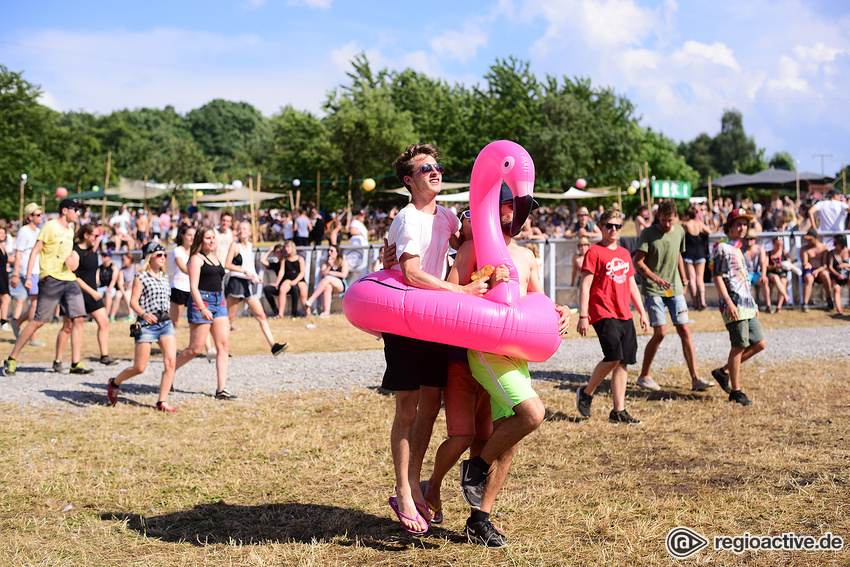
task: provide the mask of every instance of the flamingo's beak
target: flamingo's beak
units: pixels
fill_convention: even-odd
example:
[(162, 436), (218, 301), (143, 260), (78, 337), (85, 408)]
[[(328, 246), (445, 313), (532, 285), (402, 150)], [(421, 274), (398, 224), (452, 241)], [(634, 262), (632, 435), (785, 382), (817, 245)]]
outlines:
[(511, 237), (515, 236), (519, 233), (532, 210), (534, 201), (531, 195), (513, 196), (513, 220), (511, 226)]

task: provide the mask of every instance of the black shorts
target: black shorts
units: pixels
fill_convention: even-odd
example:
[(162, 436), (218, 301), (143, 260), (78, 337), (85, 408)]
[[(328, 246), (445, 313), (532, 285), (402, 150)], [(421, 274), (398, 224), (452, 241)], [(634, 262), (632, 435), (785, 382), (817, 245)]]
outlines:
[(385, 333), (383, 334), (385, 359), (387, 366), (382, 383), (382, 388), (393, 391), (418, 390), (422, 386), (445, 388), (447, 382), (448, 366), (448, 349), (446, 345)]
[(105, 307), (103, 299), (95, 300), (92, 296), (85, 292), (83, 292), (83, 297), (85, 312), (88, 314), (90, 314), (97, 310)]
[(190, 292), (180, 290), (176, 288), (171, 288), (170, 301), (179, 305), (187, 306), (189, 301), (190, 296)]
[(231, 276), (228, 281), (225, 287), (225, 297), (234, 297), (242, 299), (248, 299), (253, 295), (250, 280), (243, 278)]
[(633, 319), (623, 320), (608, 318), (593, 323), (601, 345), (604, 357), (603, 362), (619, 361), (623, 364), (629, 365), (636, 364), (637, 342)]

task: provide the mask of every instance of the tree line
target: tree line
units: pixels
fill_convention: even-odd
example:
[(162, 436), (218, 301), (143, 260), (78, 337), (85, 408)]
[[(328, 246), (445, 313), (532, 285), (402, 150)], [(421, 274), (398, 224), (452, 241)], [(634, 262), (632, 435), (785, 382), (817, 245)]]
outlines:
[[(359, 181), (370, 176), (380, 188), (398, 187), (389, 164), (409, 142), (434, 142), (443, 152), (447, 180), (468, 180), (477, 153), (490, 141), (508, 138), (526, 147), (535, 161), (539, 191), (563, 191), (581, 177), (591, 186), (626, 187), (639, 176), (637, 167), (647, 161), (652, 176), (695, 183), (731, 171), (754, 172), (766, 168), (764, 153), (744, 131), (741, 113), (733, 109), (724, 112), (719, 133), (713, 137), (703, 133), (691, 141), (678, 143), (642, 123), (634, 103), (609, 87), (594, 86), (588, 78), (547, 76), (541, 80), (531, 72), (529, 63), (512, 57), (495, 60), (479, 85), (450, 84), (410, 69), (374, 71), (363, 53), (352, 59), (347, 81), (325, 95), (322, 117), (286, 105), (269, 118), (248, 103), (216, 99), (181, 116), (173, 107), (117, 110), (105, 116), (86, 112), (57, 112), (39, 103), (40, 87), (0, 65), (0, 215), (16, 215), (21, 172), (29, 176), (29, 190), (53, 198), (53, 189), (63, 184), (72, 193), (105, 183), (107, 152), (112, 154), (110, 184), (122, 177), (181, 183), (246, 179), (250, 172), (262, 171), (265, 189), (292, 188), (292, 179), (302, 180), (301, 191), (310, 199), (320, 178), (323, 206), (342, 206), (350, 187), (354, 203), (381, 199), (377, 193), (365, 194)], [(768, 162), (779, 167), (792, 167), (793, 157), (782, 151)]]

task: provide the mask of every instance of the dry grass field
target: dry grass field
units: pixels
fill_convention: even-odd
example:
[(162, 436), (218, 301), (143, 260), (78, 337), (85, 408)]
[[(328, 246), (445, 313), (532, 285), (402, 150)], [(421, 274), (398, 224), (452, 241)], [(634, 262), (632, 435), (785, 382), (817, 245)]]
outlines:
[[(626, 395), (629, 411), (644, 421), (640, 426), (612, 425), (605, 420), (608, 392), (600, 390), (590, 420), (576, 420), (574, 389), (588, 377), (572, 374), (538, 376), (538, 391), (548, 410), (548, 420), (522, 444), (494, 513), (494, 522), (507, 532), (511, 545), (498, 551), (467, 544), (462, 530), (468, 511), (460, 497), (457, 474), (447, 479), (444, 491), (445, 522), (419, 537), (401, 531), (386, 501), (394, 488), (388, 440), (394, 400), (376, 390), (255, 396), (227, 404), (206, 398), (181, 404), (179, 413), (166, 415), (128, 404), (117, 408), (94, 406), (74, 411), (0, 406), (0, 565), (66, 566), (265, 565), (538, 565), (849, 565), (850, 552), (744, 552), (703, 550), (687, 561), (674, 560), (665, 550), (664, 537), (675, 526), (686, 526), (705, 536), (834, 533), (850, 544), (850, 425), (850, 360), (774, 360), (756, 358), (746, 369), (746, 392), (759, 402), (750, 408), (731, 406), (719, 392), (695, 393), (680, 387), (649, 393), (630, 387)], [(375, 340), (350, 328), (340, 315), (305, 330), (304, 321), (273, 321), (275, 336), (291, 342), (293, 351), (376, 348)], [(769, 327), (847, 324), (821, 312), (789, 313), (761, 318)], [(255, 321), (239, 318), (234, 338), (236, 355), (264, 348)], [(714, 311), (693, 314), (696, 331), (718, 330)], [(424, 469), (430, 471), (434, 452), (446, 429), (441, 412)], [(669, 368), (655, 377), (662, 383), (677, 383), (685, 368)], [(115, 340), (115, 355), (129, 356), (130, 339)], [(29, 349), (21, 360), (35, 360), (43, 349)], [(87, 333), (87, 354), (93, 351), (93, 333)]]

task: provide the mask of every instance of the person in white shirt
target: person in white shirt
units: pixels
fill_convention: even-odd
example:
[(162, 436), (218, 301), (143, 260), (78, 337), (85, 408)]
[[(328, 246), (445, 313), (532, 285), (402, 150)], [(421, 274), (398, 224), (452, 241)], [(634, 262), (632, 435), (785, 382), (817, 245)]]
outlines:
[[(35, 203), (29, 203), (24, 210), (25, 225), (20, 228), (17, 235), (15, 246), (15, 253), (12, 276), (10, 281), (11, 287), (17, 287), (21, 279), (21, 275), (25, 274), (32, 250), (36, 243), (43, 217), (43, 209)], [(28, 310), (16, 320), (12, 320), (12, 326), (17, 338), (18, 331), (26, 321), (32, 319), (35, 313), (38, 295), (38, 283), (40, 271), (37, 255), (33, 264), (32, 274), (30, 279), (32, 287), (28, 292), (30, 301)], [(36, 332), (30, 340), (30, 346), (43, 346), (44, 342), (38, 339)]]
[[(815, 204), (809, 211), (809, 218), (819, 233), (828, 232), (837, 232), (845, 230), (849, 205), (843, 199), (843, 195), (837, 189), (833, 188), (828, 191), (826, 199)], [(831, 251), (833, 248), (833, 236), (824, 236), (823, 241)]]

